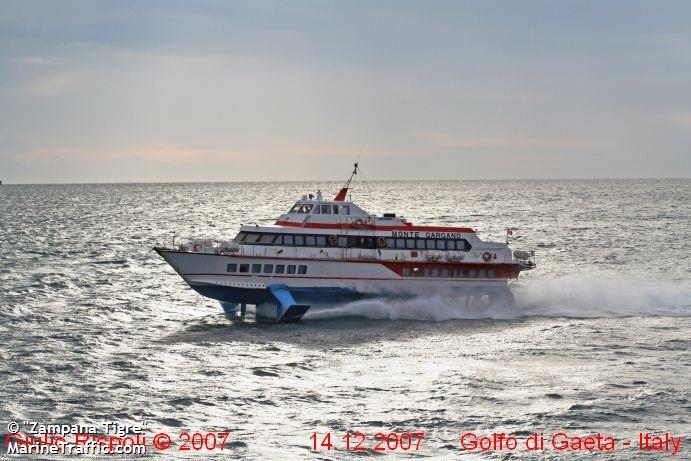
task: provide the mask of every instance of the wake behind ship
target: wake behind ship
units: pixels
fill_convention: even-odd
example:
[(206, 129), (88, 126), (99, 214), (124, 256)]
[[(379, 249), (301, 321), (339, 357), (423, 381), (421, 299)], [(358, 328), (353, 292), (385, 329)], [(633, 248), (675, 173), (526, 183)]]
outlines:
[(532, 253), (524, 251), (512, 252), (507, 243), (482, 241), (471, 228), (415, 225), (394, 214), (374, 215), (363, 210), (347, 198), (350, 185), (358, 170), (357, 163), (350, 179), (333, 200), (325, 200), (320, 192), (303, 196), (271, 226), (243, 226), (232, 241), (193, 240), (173, 247), (158, 246), (154, 248), (193, 289), (202, 295), (220, 301), (224, 311), (245, 313), (247, 305), (256, 305), (257, 317), (268, 317), (278, 322), (299, 320), (311, 308), (330, 307), (368, 297), (405, 298), (428, 292), (450, 292), (459, 297), (459, 307), (502, 301), (512, 303), (513, 297), (507, 283), (522, 271), (533, 268)]

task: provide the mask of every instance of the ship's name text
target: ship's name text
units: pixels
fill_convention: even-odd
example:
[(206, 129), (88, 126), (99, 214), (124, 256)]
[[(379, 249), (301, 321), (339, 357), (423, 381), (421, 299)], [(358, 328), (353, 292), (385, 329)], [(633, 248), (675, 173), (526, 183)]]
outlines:
[(439, 232), (425, 232), (423, 233), (415, 231), (391, 231), (392, 237), (401, 238), (418, 238), (441, 239), (459, 239), (463, 238), (463, 234), (459, 233)]

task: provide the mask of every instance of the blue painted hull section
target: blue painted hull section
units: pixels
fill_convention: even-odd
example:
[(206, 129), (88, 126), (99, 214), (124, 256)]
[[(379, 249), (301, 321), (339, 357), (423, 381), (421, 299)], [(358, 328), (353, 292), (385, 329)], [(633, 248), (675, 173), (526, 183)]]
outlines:
[[(213, 285), (196, 284), (191, 287), (200, 294), (207, 297), (228, 303), (241, 303), (257, 305), (265, 303), (276, 303), (276, 299), (272, 293), (267, 289), (252, 289), (246, 288), (224, 287)], [(365, 294), (356, 291), (339, 288), (306, 287), (289, 287), (290, 292), (297, 303), (314, 306), (323, 305), (331, 306), (346, 303), (365, 298)]]

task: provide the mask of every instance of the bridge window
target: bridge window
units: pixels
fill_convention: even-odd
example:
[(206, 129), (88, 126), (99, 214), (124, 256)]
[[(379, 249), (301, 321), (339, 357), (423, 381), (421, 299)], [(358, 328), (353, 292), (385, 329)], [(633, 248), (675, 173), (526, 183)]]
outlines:
[(252, 273), (260, 273), (261, 271), (261, 264), (253, 264), (252, 267)]
[(227, 272), (236, 272), (237, 270), (237, 264), (228, 264), (227, 267)]
[(249, 272), (249, 264), (241, 264), (240, 267), (240, 271), (241, 273), (245, 273)]
[(296, 265), (288, 265), (287, 268), (287, 273), (290, 274), (295, 274), (296, 272)]
[(321, 214), (331, 214), (331, 209), (330, 205), (321, 205)]
[(333, 205), (333, 214), (339, 214), (339, 205)]
[(273, 268), (274, 268), (273, 264), (265, 264), (264, 267), (264, 271), (262, 271), (266, 274), (270, 274), (273, 273)]
[(278, 274), (283, 274), (285, 271), (285, 265), (276, 265), (275, 269), (275, 273)]
[(312, 214), (321, 214), (320, 209), (319, 205), (318, 207), (317, 205), (315, 208), (314, 206), (314, 210), (313, 208)]
[(350, 207), (347, 205), (342, 205), (340, 208), (340, 214), (343, 215), (350, 215)]
[(307, 266), (305, 265), (300, 265), (298, 268), (298, 274), (299, 274), (303, 275), (307, 273)]
[(242, 241), (246, 235), (248, 233), (244, 232), (240, 232), (235, 238), (234, 240), (238, 242)]

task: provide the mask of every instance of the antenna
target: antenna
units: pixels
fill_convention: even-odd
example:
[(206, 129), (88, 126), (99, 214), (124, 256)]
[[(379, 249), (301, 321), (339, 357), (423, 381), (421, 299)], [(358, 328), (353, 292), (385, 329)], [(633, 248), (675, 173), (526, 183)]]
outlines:
[(344, 188), (348, 189), (354, 177), (357, 175), (359, 167), (359, 162), (356, 162), (354, 165), (354, 169), (351, 175), (351, 176), (344, 187)]

